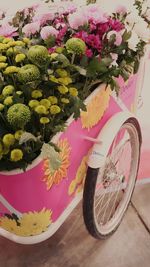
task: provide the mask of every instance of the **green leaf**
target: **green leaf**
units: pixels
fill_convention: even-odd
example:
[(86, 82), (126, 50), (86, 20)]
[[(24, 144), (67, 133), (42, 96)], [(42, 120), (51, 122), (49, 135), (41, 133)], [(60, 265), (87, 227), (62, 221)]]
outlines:
[(104, 58), (103, 58), (101, 62), (102, 62), (106, 65), (105, 66), (109, 67), (107, 66), (111, 66), (110, 65), (113, 61), (114, 60), (110, 57), (106, 57)]
[(97, 58), (96, 57), (92, 59), (88, 66), (87, 71), (87, 76), (90, 77), (95, 76), (100, 73), (104, 73), (108, 71), (107, 67), (104, 61), (101, 60), (101, 61)]

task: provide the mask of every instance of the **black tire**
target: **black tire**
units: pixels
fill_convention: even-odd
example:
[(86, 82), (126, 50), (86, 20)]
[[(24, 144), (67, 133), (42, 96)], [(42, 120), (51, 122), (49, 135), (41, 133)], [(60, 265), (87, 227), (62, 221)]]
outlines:
[[(99, 168), (95, 169), (88, 167), (85, 182), (83, 197), (83, 215), (85, 224), (88, 231), (94, 238), (99, 239), (105, 239), (111, 235), (116, 231), (119, 226), (121, 222), (130, 203), (131, 199), (128, 201), (127, 206), (120, 220), (116, 226), (112, 230), (112, 231), (107, 234), (102, 234), (97, 227), (95, 220), (94, 211), (94, 198), (97, 180), (98, 174), (100, 170)], [(135, 181), (131, 196), (132, 197), (137, 177), (139, 167), (140, 157), (141, 146), (142, 140), (140, 127), (138, 121), (134, 118), (129, 118), (123, 125), (127, 123), (133, 124), (132, 125), (136, 131), (138, 138), (138, 146), (139, 153), (137, 167)]]

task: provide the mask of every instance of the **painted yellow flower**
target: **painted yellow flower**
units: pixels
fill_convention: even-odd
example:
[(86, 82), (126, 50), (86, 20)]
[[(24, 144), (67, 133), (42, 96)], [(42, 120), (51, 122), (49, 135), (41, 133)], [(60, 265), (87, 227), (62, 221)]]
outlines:
[(59, 140), (57, 146), (59, 147), (60, 151), (61, 167), (60, 165), (59, 169), (54, 172), (50, 168), (49, 159), (45, 160), (44, 165), (44, 176), (43, 180), (46, 184), (47, 188), (48, 191), (55, 183), (55, 185), (59, 184), (62, 180), (63, 179), (67, 177), (67, 172), (70, 165), (70, 156), (71, 148), (69, 144), (67, 139), (62, 139), (64, 140)]
[(104, 88), (101, 89), (96, 96), (94, 96), (92, 100), (87, 104), (87, 111), (82, 111), (81, 114), (81, 118), (82, 128), (87, 128), (88, 130), (95, 126), (100, 120), (103, 117), (104, 113), (108, 107), (109, 106), (109, 102), (110, 98), (111, 90), (110, 86), (107, 87), (107, 89), (105, 89), (105, 85), (104, 84)]
[(87, 155), (83, 157), (83, 158), (79, 167), (77, 171), (75, 179), (73, 180), (72, 181), (69, 187), (68, 191), (68, 195), (70, 196), (74, 194), (74, 193), (77, 194), (81, 192), (83, 190), (84, 186), (85, 178), (87, 170), (87, 161), (90, 154), (90, 150)]
[(46, 210), (44, 207), (40, 212), (31, 212), (24, 214), (23, 215), (21, 219), (19, 220), (20, 226), (20, 235), (24, 233), (26, 235), (24, 236), (36, 235), (41, 234), (41, 233), (46, 231), (48, 227), (52, 222), (51, 217), (52, 213), (50, 210)]
[(1, 218), (0, 221), (0, 226), (4, 229), (19, 236), (24, 236), (24, 237), (37, 235), (42, 233), (43, 232), (47, 231), (47, 230), (49, 226), (52, 222), (51, 218), (52, 214), (52, 211), (44, 208), (39, 212), (34, 212), (24, 213), (20, 219), (18, 221), (18, 226), (15, 220), (7, 217), (6, 216)]
[(7, 217), (4, 217), (0, 218), (0, 225), (1, 227), (9, 232), (14, 233), (16, 233), (17, 225), (16, 221), (14, 219), (10, 219)]

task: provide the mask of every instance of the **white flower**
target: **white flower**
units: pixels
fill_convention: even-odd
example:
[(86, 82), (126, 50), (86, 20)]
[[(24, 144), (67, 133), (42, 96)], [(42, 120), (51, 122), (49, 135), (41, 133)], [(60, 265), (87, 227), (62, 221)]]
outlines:
[(116, 62), (118, 58), (118, 54), (114, 53), (110, 53), (111, 56), (113, 61), (110, 66), (110, 67), (114, 66), (118, 66), (117, 62)]
[(32, 134), (28, 132), (24, 132), (21, 137), (19, 141), (19, 144), (22, 145), (22, 144), (28, 142), (26, 141), (32, 140), (36, 142), (37, 141), (37, 137), (36, 137)]
[(138, 10), (137, 9), (133, 9), (133, 11), (128, 14), (130, 15), (127, 15), (126, 20), (125, 22), (131, 27), (132, 27), (141, 20), (141, 18), (138, 13)]
[(131, 50), (136, 51), (136, 48), (140, 40), (136, 32), (134, 31), (132, 31), (132, 33), (131, 37), (128, 41), (128, 45)]
[(134, 27), (134, 31), (135, 31), (139, 38), (146, 42), (148, 42), (150, 38), (150, 29), (148, 29), (147, 24), (142, 18), (138, 23), (136, 23)]

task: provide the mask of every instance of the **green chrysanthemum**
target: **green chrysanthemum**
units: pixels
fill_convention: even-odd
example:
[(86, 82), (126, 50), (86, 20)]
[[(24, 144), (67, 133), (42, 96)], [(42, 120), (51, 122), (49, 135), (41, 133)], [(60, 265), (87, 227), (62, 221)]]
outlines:
[(19, 72), (18, 73), (18, 80), (22, 83), (24, 84), (35, 81), (40, 79), (40, 72), (37, 66), (30, 64), (28, 64), (20, 68)]
[(27, 55), (29, 60), (34, 64), (38, 66), (38, 67), (42, 67), (46, 65), (49, 59), (49, 54), (47, 48), (41, 45), (34, 45), (36, 46), (32, 46), (29, 50)]
[(85, 53), (86, 49), (86, 45), (84, 41), (78, 38), (73, 38), (69, 39), (66, 43), (66, 48), (68, 51), (69, 52), (73, 54), (77, 54), (80, 55)]
[(30, 121), (31, 117), (31, 113), (29, 107), (26, 106), (26, 105), (19, 103), (17, 104), (15, 104), (8, 109), (7, 115), (7, 119), (11, 126), (14, 126), (12, 127), (16, 129), (19, 128), (24, 128), (25, 125)]

